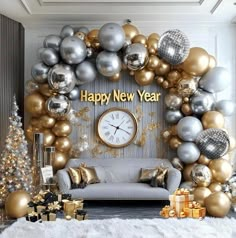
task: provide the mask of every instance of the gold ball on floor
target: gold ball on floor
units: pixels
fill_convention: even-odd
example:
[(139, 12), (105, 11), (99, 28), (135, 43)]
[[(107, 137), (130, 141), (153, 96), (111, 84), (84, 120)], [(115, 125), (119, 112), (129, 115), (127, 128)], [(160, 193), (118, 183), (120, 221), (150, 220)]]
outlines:
[(6, 214), (10, 217), (13, 218), (19, 218), (25, 216), (27, 213), (27, 206), (30, 201), (30, 196), (26, 191), (20, 190), (18, 191), (17, 191), (10, 193), (6, 200), (5, 205)]
[(208, 196), (205, 200), (205, 204), (207, 211), (211, 216), (218, 217), (223, 217), (227, 215), (230, 209), (231, 205), (230, 199), (228, 197), (225, 193), (221, 192), (215, 192)]
[(208, 188), (204, 187), (198, 187), (194, 190), (193, 195), (194, 193), (194, 200), (199, 203), (203, 206), (205, 205), (205, 200), (211, 193), (211, 192)]

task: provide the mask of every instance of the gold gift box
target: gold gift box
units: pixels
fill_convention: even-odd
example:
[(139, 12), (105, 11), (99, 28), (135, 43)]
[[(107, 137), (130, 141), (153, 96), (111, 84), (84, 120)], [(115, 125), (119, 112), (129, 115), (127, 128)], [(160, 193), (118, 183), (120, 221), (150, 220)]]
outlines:
[(56, 221), (56, 214), (54, 213), (50, 213), (48, 214), (41, 214), (41, 217), (42, 221)]
[(195, 208), (191, 209), (194, 210), (192, 212), (193, 216), (191, 217), (196, 218), (202, 218), (206, 216), (206, 208), (205, 207), (201, 207), (199, 208)]
[(28, 205), (27, 210), (27, 214), (29, 214), (33, 212), (35, 212), (34, 207), (29, 207)]
[(75, 215), (75, 219), (79, 220), (77, 221), (87, 220), (88, 219), (88, 215), (87, 214), (85, 215)]
[(39, 215), (42, 211), (43, 210), (47, 209), (46, 208), (46, 206), (38, 205), (36, 209), (36, 211)]

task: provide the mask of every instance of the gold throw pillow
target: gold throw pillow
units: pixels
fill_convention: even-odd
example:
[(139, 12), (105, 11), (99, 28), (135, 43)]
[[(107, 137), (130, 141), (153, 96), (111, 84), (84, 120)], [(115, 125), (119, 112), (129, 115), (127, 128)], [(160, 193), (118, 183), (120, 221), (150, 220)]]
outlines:
[(78, 185), (82, 182), (82, 178), (80, 168), (69, 168), (68, 171), (69, 174), (72, 182), (73, 184)]
[(97, 175), (96, 171), (94, 167), (86, 167), (82, 166), (80, 167), (82, 178), (82, 180), (87, 184), (99, 183), (100, 181)]
[(166, 182), (168, 174), (168, 170), (167, 168), (159, 167), (158, 166), (158, 171), (154, 177), (152, 178), (150, 186), (151, 185), (153, 187), (159, 187), (166, 188)]
[(155, 176), (158, 171), (158, 169), (156, 168), (141, 168), (139, 179), (139, 182), (150, 182), (150, 180), (153, 179), (151, 178)]

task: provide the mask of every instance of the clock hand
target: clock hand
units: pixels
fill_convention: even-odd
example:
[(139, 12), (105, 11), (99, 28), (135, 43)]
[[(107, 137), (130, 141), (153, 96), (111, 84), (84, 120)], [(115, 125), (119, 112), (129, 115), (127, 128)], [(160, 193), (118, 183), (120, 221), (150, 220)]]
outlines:
[(115, 135), (117, 131), (118, 130), (119, 130), (121, 125), (123, 124), (125, 120), (124, 120), (118, 125), (120, 126), (117, 126), (115, 131), (114, 134)]
[(108, 124), (111, 126), (117, 128), (117, 127), (111, 124)]
[(125, 132), (129, 135), (131, 134), (131, 133), (121, 128), (118, 128), (121, 130)]

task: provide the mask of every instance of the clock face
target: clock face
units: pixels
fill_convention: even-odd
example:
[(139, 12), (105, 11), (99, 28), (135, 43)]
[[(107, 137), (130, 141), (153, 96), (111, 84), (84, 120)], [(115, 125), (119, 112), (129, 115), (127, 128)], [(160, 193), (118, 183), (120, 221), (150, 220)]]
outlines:
[(137, 132), (137, 122), (133, 114), (127, 110), (126, 109), (118, 108), (111, 108), (103, 113), (99, 119), (97, 129), (98, 135), (102, 142), (103, 142), (108, 146), (116, 148), (119, 148), (124, 147), (131, 143), (135, 137)]

